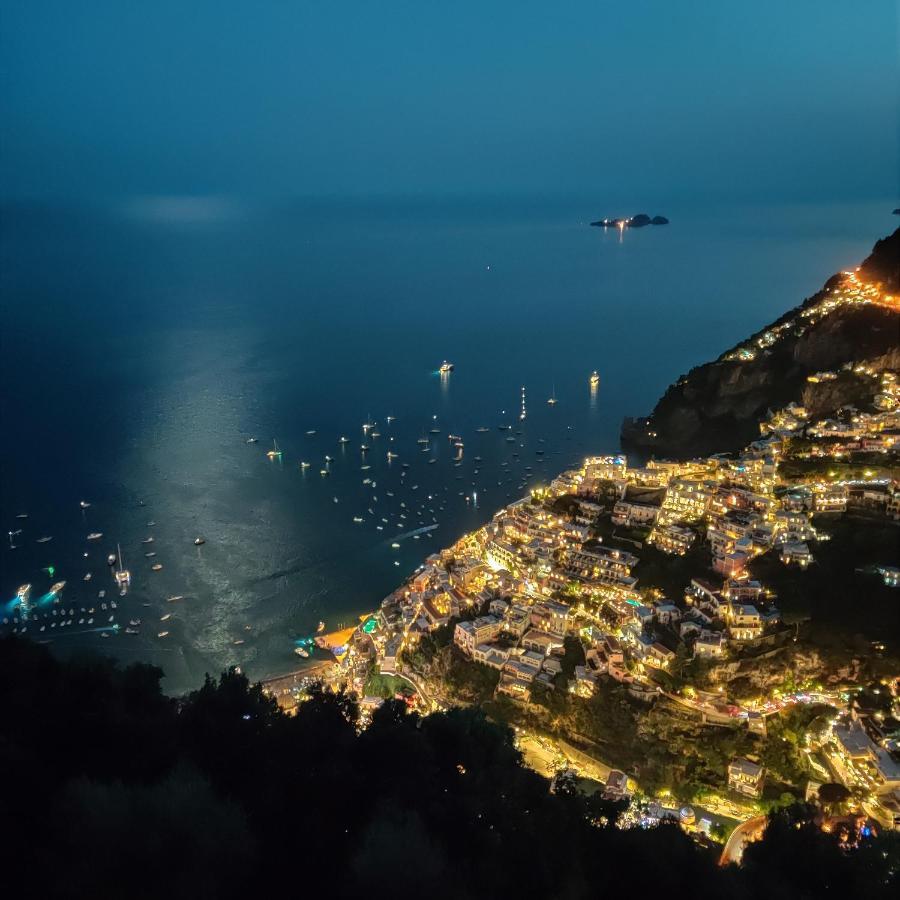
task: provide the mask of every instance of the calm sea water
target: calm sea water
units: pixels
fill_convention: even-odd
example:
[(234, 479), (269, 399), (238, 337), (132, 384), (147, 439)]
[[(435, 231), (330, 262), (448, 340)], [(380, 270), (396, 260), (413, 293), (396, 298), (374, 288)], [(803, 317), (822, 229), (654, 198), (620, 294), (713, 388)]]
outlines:
[[(616, 451), (622, 416), (647, 412), (668, 383), (806, 297), (836, 270), (858, 262), (891, 226), (890, 205), (650, 209), (670, 216), (672, 225), (617, 235), (586, 227), (592, 217), (633, 211), (565, 201), (432, 201), (266, 204), (225, 199), (143, 198), (88, 207), (10, 206), (2, 210), (2, 516), (9, 530), (24, 529), (0, 555), (4, 604), (26, 580), (38, 595), (63, 577), (65, 607), (95, 609), (95, 623), (39, 635), (61, 653), (90, 648), (163, 666), (170, 691), (189, 689), (207, 672), (238, 663), (257, 678), (295, 667), (294, 640), (311, 634), (320, 618), (333, 628), (372, 608), (429, 553), (485, 520), (500, 506), (590, 453)], [(101, 639), (98, 589), (115, 596), (105, 558), (119, 541), (133, 576), (133, 590), (119, 602), (118, 623), (141, 617), (142, 634)], [(361, 426), (370, 415), (380, 434), (364, 457)], [(274, 438), (285, 453), (280, 463), (265, 458)], [(600, 390), (592, 397), (587, 380), (593, 368), (601, 374)], [(457, 367), (447, 380), (435, 373), (445, 357)], [(464, 439), (461, 466), (457, 460), (448, 432)], [(440, 527), (417, 538), (404, 535), (435, 520)], [(519, 423), (521, 386), (526, 386), (527, 418)], [(433, 449), (422, 453), (417, 438), (430, 436)], [(496, 427), (513, 424), (515, 443)], [(326, 454), (335, 459), (321, 477)]]

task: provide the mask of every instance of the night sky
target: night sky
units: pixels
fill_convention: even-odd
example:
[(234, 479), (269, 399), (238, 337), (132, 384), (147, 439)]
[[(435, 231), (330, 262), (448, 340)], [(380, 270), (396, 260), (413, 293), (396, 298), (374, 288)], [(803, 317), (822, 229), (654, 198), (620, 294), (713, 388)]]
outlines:
[(105, 196), (148, 194), (311, 195), (519, 192), (575, 192), (638, 184), (664, 198), (682, 195), (824, 200), (881, 196), (896, 190), (898, 178), (898, 32), (895, 0), (870, 0), (855, 4), (833, 0), (756, 0), (752, 3), (643, 0), (620, 2), (353, 2), (186, 0), (133, 3), (120, 0), (6, 0), (2, 5), (2, 161), (0, 189), (4, 195)]

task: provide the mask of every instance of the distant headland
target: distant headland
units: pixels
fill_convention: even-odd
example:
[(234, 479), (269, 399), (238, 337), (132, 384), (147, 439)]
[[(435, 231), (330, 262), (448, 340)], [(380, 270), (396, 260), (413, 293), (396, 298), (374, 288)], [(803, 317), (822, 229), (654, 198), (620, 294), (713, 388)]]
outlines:
[(659, 215), (651, 217), (644, 213), (640, 213), (627, 218), (604, 218), (590, 223), (590, 225), (595, 227), (640, 228), (649, 225), (665, 225), (669, 224), (669, 220), (665, 217)]

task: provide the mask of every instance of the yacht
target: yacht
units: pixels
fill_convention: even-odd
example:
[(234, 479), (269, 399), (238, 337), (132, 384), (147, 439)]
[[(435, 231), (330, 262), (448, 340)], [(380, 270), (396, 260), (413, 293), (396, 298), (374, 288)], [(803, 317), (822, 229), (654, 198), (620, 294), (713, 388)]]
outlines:
[(599, 385), (600, 377), (597, 371), (595, 369), (590, 376), (590, 387), (596, 387)]
[(277, 446), (277, 441), (273, 438), (273, 449), (267, 451), (267, 456), (270, 460), (281, 459), (283, 453)]
[(454, 364), (444, 360), (439, 368), (440, 374), (445, 375), (450, 373), (454, 371)]
[(120, 589), (120, 594), (124, 595), (130, 583), (130, 572), (124, 568), (122, 555), (120, 545), (117, 544), (117, 567), (115, 573), (115, 579)]
[(58, 594), (65, 587), (66, 583), (65, 581), (61, 581), (52, 585), (50, 589), (50, 594)]

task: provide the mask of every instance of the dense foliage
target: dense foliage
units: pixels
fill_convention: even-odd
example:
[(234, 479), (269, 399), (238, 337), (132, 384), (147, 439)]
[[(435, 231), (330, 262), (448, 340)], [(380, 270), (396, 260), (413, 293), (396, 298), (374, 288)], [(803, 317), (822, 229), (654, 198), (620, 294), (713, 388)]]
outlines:
[(158, 669), (141, 665), (122, 670), (103, 660), (60, 662), (34, 644), (8, 637), (0, 642), (0, 758), (5, 776), (0, 822), (7, 857), (4, 880), (9, 896), (155, 898), (295, 897), (323, 889), (332, 897), (584, 897), (664, 894), (675, 897), (819, 897), (840, 890), (862, 897), (888, 896), (896, 886), (897, 851), (883, 837), (848, 855), (821, 831), (776, 820), (776, 846), (764, 840), (746, 870), (716, 868), (714, 852), (701, 850), (675, 827), (628, 831), (610, 827), (618, 808), (564, 789), (551, 793), (545, 780), (523, 767), (508, 730), (490, 723), (478, 710), (458, 710), (420, 720), (392, 701), (384, 705), (364, 732), (357, 731), (355, 705), (344, 695), (316, 692), (291, 718), (241, 675), (229, 671), (178, 702), (161, 695)]

